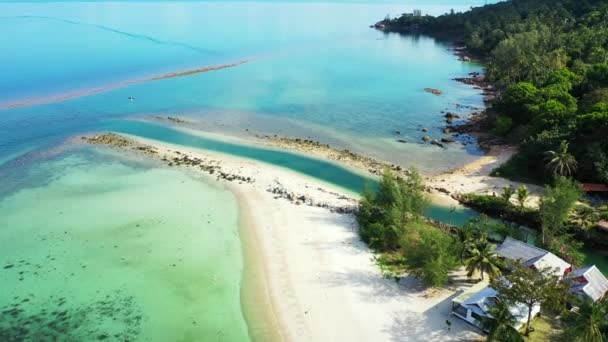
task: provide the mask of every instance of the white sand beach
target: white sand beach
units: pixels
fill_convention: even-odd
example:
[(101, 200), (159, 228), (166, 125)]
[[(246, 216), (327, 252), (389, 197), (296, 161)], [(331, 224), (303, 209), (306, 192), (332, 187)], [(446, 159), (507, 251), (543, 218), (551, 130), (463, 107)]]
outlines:
[(468, 164), (449, 172), (426, 178), (425, 183), (431, 190), (434, 201), (443, 203), (447, 205), (458, 204), (451, 196), (457, 194), (474, 193), (490, 195), (494, 193), (498, 195), (502, 192), (504, 187), (510, 186), (514, 188), (524, 185), (529, 189), (531, 194), (525, 206), (537, 207), (543, 188), (536, 185), (513, 181), (503, 178), (490, 176), (490, 172), (507, 161), (517, 150), (513, 147), (498, 146), (493, 148), (489, 153), (471, 163)]
[[(241, 204), (246, 249), (256, 254), (253, 258), (262, 263), (253, 271), (257, 300), (249, 299), (248, 305), (259, 305), (265, 308), (247, 308), (246, 312), (267, 317), (249, 317), (251, 334), (258, 339), (277, 339), (291, 341), (446, 341), (478, 340), (482, 338), (479, 330), (450, 315), (451, 299), (458, 295), (461, 289), (470, 286), (459, 273), (457, 285), (440, 291), (426, 289), (413, 277), (405, 277), (399, 282), (383, 277), (379, 267), (375, 263), (373, 254), (359, 239), (353, 214), (341, 214), (330, 208), (353, 208), (357, 201), (343, 191), (311, 178), (271, 165), (231, 156), (175, 146), (139, 138), (130, 137), (139, 143), (149, 146), (154, 152), (148, 154), (158, 159), (197, 158), (205, 164), (219, 166), (211, 176), (199, 166), (186, 165), (176, 166), (192, 172), (202, 173), (223, 183), (237, 195)], [(238, 179), (228, 181), (216, 175), (221, 171), (225, 174), (238, 175)], [(287, 195), (267, 191), (278, 188), (284, 190)], [(450, 320), (452, 324), (450, 331), (445, 320)], [(261, 321), (272, 321), (266, 327)], [(279, 334), (268, 331), (278, 328)], [(267, 294), (267, 301), (259, 300)], [(293, 192), (293, 201), (287, 198)]]

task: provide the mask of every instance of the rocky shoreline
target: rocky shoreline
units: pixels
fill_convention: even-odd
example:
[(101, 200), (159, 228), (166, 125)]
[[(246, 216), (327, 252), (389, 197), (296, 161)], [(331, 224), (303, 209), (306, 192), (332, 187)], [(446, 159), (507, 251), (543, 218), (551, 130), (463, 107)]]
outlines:
[[(493, 101), (500, 95), (495, 86), (486, 80), (484, 73), (475, 72), (469, 73), (468, 77), (454, 78), (453, 80), (470, 86), (483, 92), (486, 109), (480, 112), (472, 113), (465, 121), (453, 125), (454, 118), (445, 117), (447, 125), (444, 131), (445, 134), (454, 133), (459, 135), (463, 134), (467, 134), (476, 138), (481, 149), (487, 152), (494, 146), (500, 146), (505, 144), (503, 140), (490, 133), (487, 124), (487, 111)], [(425, 32), (420, 26), (414, 25), (407, 27), (403, 27), (392, 25), (391, 21), (384, 19), (370, 26), (372, 28), (385, 32), (390, 32), (400, 34), (427, 34), (449, 40), (449, 35), (436, 32), (433, 33)], [(483, 61), (482, 57), (473, 53), (461, 42), (453, 42), (450, 48), (458, 59), (464, 62)], [(424, 137), (423, 140), (439, 147), (445, 147), (442, 141), (428, 137)], [(441, 90), (430, 88), (425, 88), (424, 91), (438, 95), (442, 94)]]
[[(141, 143), (129, 138), (113, 133), (103, 133), (90, 136), (81, 136), (81, 141), (88, 144), (105, 146), (119, 150), (141, 154), (159, 161), (169, 167), (187, 167), (214, 177), (217, 181), (234, 182), (241, 184), (256, 184), (256, 179), (250, 176), (242, 175), (241, 173), (224, 170), (222, 166), (222, 161), (209, 157), (197, 157), (185, 152), (167, 149), (163, 150), (153, 146)], [(305, 205), (327, 209), (331, 212), (341, 214), (353, 214), (358, 210), (358, 200), (320, 188), (315, 189), (349, 204), (337, 205), (317, 200), (312, 196), (291, 190), (277, 181), (273, 185), (267, 185), (266, 191), (272, 194), (275, 199), (284, 199), (295, 205)]]
[[(257, 180), (252, 177), (243, 175), (237, 172), (231, 172), (223, 169), (221, 160), (208, 157), (198, 157), (186, 152), (168, 149), (162, 149), (113, 133), (103, 133), (90, 136), (81, 136), (81, 141), (88, 144), (105, 146), (122, 151), (137, 153), (162, 162), (169, 167), (186, 167), (213, 176), (218, 181), (235, 182), (241, 185), (246, 184), (255, 184)], [(302, 205), (326, 209), (333, 213), (349, 215), (355, 215), (358, 209), (358, 199), (347, 196), (318, 187), (313, 190), (336, 199), (341, 204), (337, 206), (336, 201), (328, 201), (318, 200), (315, 196), (292, 190), (276, 179), (272, 184), (261, 184), (268, 193), (272, 194), (274, 199), (283, 199), (294, 205)], [(386, 164), (367, 157), (361, 156), (346, 150), (341, 151), (333, 148), (326, 144), (322, 144), (313, 140), (271, 137), (266, 136), (265, 140), (279, 141), (284, 147), (287, 143), (292, 149), (305, 149), (309, 151), (316, 149), (332, 152), (334, 157), (340, 157), (363, 164), (368, 163), (377, 168), (387, 166)], [(426, 217), (424, 221), (446, 232), (453, 232), (456, 227)], [(408, 176), (410, 171), (395, 167), (396, 173), (400, 176)], [(436, 188), (427, 187), (426, 191), (430, 193)]]
[(283, 137), (276, 135), (262, 135), (254, 134), (255, 137), (268, 146), (291, 150), (315, 154), (324, 158), (340, 162), (358, 169), (365, 170), (371, 174), (381, 176), (385, 169), (389, 169), (398, 175), (404, 177), (409, 177), (409, 170), (405, 169), (400, 166), (355, 153), (347, 149), (340, 150), (329, 145), (310, 139)]

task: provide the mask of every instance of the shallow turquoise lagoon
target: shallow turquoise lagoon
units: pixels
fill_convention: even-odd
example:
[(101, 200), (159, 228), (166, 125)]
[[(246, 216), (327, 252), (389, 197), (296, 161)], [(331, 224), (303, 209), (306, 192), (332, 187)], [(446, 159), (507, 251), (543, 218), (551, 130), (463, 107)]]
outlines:
[[(300, 154), (215, 140), (154, 123), (130, 121), (121, 121), (109, 122), (104, 128), (115, 132), (122, 133), (173, 144), (218, 152), (256, 160), (286, 168), (317, 179), (340, 187), (354, 194), (361, 194), (365, 187), (369, 186), (373, 188), (377, 186), (377, 180), (362, 175), (352, 170), (331, 162), (305, 156)], [(461, 225), (469, 218), (475, 215), (474, 211), (461, 208), (457, 210), (441, 205), (431, 205), (427, 211), (427, 216), (437, 220), (452, 224)]]
[[(240, 291), (243, 262), (237, 224), (238, 209), (231, 193), (180, 172), (163, 169), (147, 162), (128, 160), (103, 150), (73, 149), (66, 140), (91, 131), (116, 130), (174, 143), (239, 155), (283, 166), (357, 192), (368, 179), (333, 164), (292, 154), (227, 144), (128, 119), (163, 115), (188, 117), (199, 130), (243, 136), (251, 132), (308, 137), (433, 173), (476, 157), (480, 152), (472, 145), (455, 144), (446, 150), (418, 144), (426, 127), (430, 136), (440, 138), (445, 124), (442, 110), (466, 114), (483, 105), (480, 92), (451, 80), (482, 69), (478, 64), (458, 62), (446, 44), (427, 37), (387, 35), (367, 27), (388, 14), (393, 16), (416, 8), (435, 14), (481, 5), (484, 1), (413, 1), (405, 4), (395, 1), (230, 1), (20, 1), (0, 3), (0, 143), (0, 308), (0, 340), (28, 335), (33, 341), (49, 335), (61, 340), (115, 339), (248, 341), (247, 325), (241, 310)], [(232, 68), (122, 87), (126, 82), (188, 69), (227, 64), (248, 59), (249, 63)], [(434, 206), (428, 214), (457, 224), (473, 213)], [(425, 86), (443, 90), (442, 97), (423, 92)], [(7, 108), (19, 102), (27, 106)]]
[(1, 229), (0, 268), (0, 340), (104, 340), (143, 340), (156, 341), (199, 340), (239, 341), (248, 339), (247, 326), (241, 310), (240, 291), (243, 263), (237, 223), (237, 203), (230, 192), (178, 172), (85, 150), (41, 161), (20, 175), (20, 181), (28, 182), (29, 186), (12, 190), (0, 198)]
[[(0, 155), (14, 155), (26, 145), (41, 146), (55, 143), (72, 134), (94, 129), (109, 118), (140, 116), (152, 114), (189, 116), (205, 130), (242, 135), (246, 129), (262, 133), (309, 137), (407, 166), (415, 165), (422, 170), (436, 172), (470, 160), (480, 153), (473, 144), (455, 145), (447, 149), (420, 144), (423, 135), (441, 138), (445, 122), (442, 111), (453, 111), (465, 115), (483, 106), (480, 91), (451, 80), (480, 70), (482, 66), (458, 61), (446, 44), (427, 37), (384, 34), (367, 26), (388, 14), (397, 15), (416, 6), (429, 13), (478, 4), (474, 1), (399, 4), (391, 3), (224, 2), (94, 2), (0, 3), (0, 43), (9, 53), (0, 55), (0, 104), (31, 103), (69, 95), (78, 97), (54, 103), (3, 110), (0, 122)], [(236, 62), (242, 60), (250, 62), (233, 68), (117, 88), (122, 83), (164, 73)], [(440, 88), (444, 93), (438, 97), (422, 91), (425, 87)], [(98, 87), (109, 91), (82, 97)]]

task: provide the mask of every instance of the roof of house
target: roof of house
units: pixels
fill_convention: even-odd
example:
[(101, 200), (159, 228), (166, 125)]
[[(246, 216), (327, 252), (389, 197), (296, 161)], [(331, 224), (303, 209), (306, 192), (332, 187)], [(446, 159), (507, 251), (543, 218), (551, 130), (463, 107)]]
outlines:
[(608, 280), (597, 267), (594, 265), (591, 266), (575, 270), (568, 275), (569, 278), (577, 278), (582, 277), (587, 281), (582, 283), (574, 282), (571, 287), (571, 291), (574, 292), (584, 293), (592, 299), (596, 301), (603, 297), (608, 290)]
[(515, 260), (519, 260), (523, 262), (543, 256), (549, 252), (540, 248), (536, 247), (510, 237), (507, 237), (500, 246), (497, 247), (494, 251), (500, 256), (509, 259)]
[(553, 253), (548, 252), (544, 255), (527, 261), (523, 264), (529, 267), (534, 266), (538, 270), (550, 268), (554, 271), (553, 273), (558, 276), (562, 276), (571, 265), (565, 261), (553, 254)]
[(584, 184), (583, 185), (583, 191), (588, 192), (608, 192), (608, 185), (599, 183), (586, 183)]
[[(497, 298), (497, 291), (489, 286), (487, 286), (482, 289), (460, 304), (464, 307), (482, 316), (489, 316), (488, 311), (496, 304)], [(515, 303), (509, 306), (509, 311), (518, 322), (519, 323), (515, 325), (520, 327), (527, 320), (528, 309), (527, 305), (520, 303)], [(538, 310), (538, 308), (533, 308), (533, 310)]]
[(494, 305), (494, 301), (497, 295), (497, 291), (489, 286), (487, 286), (460, 304), (470, 309), (480, 315), (487, 316), (487, 311)]
[(597, 227), (603, 230), (607, 230), (608, 232), (608, 221), (604, 220), (600, 220), (597, 224)]
[(451, 301), (459, 304), (463, 303), (468, 300), (475, 295), (480, 291), (483, 289), (488, 286), (487, 282), (479, 282), (467, 289)]
[(516, 260), (528, 267), (534, 266), (537, 270), (548, 268), (555, 269), (555, 273), (560, 276), (564, 274), (567, 269), (571, 267), (570, 264), (550, 252), (515, 239), (507, 237), (500, 246), (499, 246), (494, 250), (498, 255), (507, 259)]

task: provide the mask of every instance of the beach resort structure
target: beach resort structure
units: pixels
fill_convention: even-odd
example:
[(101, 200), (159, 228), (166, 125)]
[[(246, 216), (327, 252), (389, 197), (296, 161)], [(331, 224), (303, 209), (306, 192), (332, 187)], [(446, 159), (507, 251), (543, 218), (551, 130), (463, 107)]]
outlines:
[[(464, 320), (469, 323), (482, 329), (482, 317), (489, 317), (488, 311), (498, 302), (498, 294), (496, 290), (490, 287), (484, 282), (480, 282), (472, 287), (467, 291), (455, 298), (452, 302), (452, 313), (456, 316)], [(528, 307), (524, 304), (517, 304), (509, 306), (509, 311), (516, 320), (514, 328), (519, 329), (526, 323), (528, 315)], [(540, 305), (535, 305), (532, 309), (532, 317), (536, 316), (540, 311)]]
[(557, 276), (562, 277), (571, 271), (572, 269), (570, 264), (550, 252), (515, 239), (507, 237), (500, 246), (495, 249), (496, 254), (503, 259), (519, 262), (526, 266), (538, 270), (547, 268), (551, 268)]
[(568, 275), (567, 279), (572, 282), (571, 289), (570, 291), (577, 296), (587, 296), (594, 301), (601, 299), (608, 290), (608, 280), (594, 264), (593, 266), (585, 267), (574, 271), (569, 274)]
[(589, 193), (603, 193), (608, 194), (608, 184), (594, 183), (587, 183), (583, 184), (583, 191)]
[[(608, 280), (595, 265), (572, 271), (571, 265), (552, 253), (542, 249), (508, 237), (495, 250), (496, 254), (504, 260), (510, 260), (518, 262), (526, 266), (537, 270), (551, 268), (560, 278), (571, 283), (570, 291), (579, 297), (586, 296), (596, 301), (602, 298), (608, 290)], [(499, 300), (497, 291), (489, 286), (484, 282), (480, 282), (461, 294), (452, 301), (452, 314), (478, 327), (483, 329), (481, 323), (482, 317), (489, 317), (488, 311)], [(515, 304), (508, 309), (516, 320), (514, 328), (519, 329), (525, 324), (528, 314), (528, 307), (523, 304)], [(531, 311), (531, 315), (536, 316), (540, 311), (540, 305), (535, 305)]]

